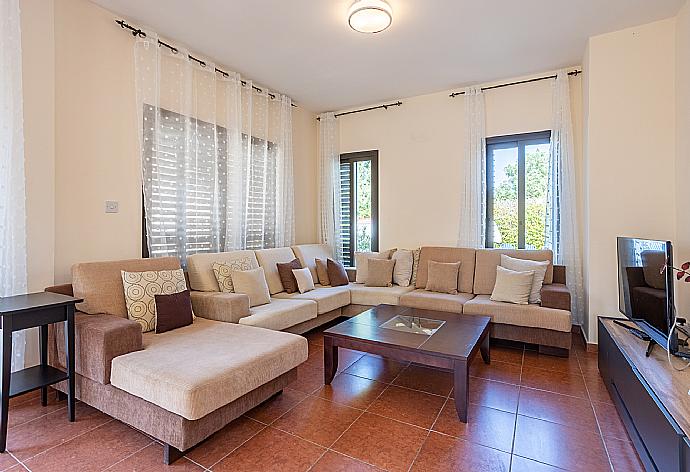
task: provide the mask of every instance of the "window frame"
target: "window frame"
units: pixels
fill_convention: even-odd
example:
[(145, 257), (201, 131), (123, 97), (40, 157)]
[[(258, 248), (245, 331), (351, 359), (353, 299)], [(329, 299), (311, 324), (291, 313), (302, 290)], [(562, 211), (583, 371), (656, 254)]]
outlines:
[[(366, 161), (371, 161), (371, 215), (372, 223), (371, 246), (371, 251), (376, 252), (379, 250), (379, 207), (378, 158), (378, 150), (368, 150), (340, 154), (340, 165), (347, 164), (351, 165), (350, 172), (350, 197), (349, 206), (351, 218), (355, 215), (355, 207), (356, 197), (355, 184), (356, 186), (354, 167), (357, 162)], [(348, 255), (353, 268), (355, 265), (354, 253), (356, 252), (356, 225), (351, 221), (350, 234), (350, 250)], [(339, 221), (337, 230), (339, 231), (343, 221)]]
[(551, 129), (542, 131), (496, 136), (486, 138), (486, 161), (485, 165), (486, 179), (486, 199), (485, 248), (494, 248), (493, 233), (493, 208), (494, 186), (493, 159), (489, 159), (493, 150), (516, 148), (518, 149), (518, 245), (517, 249), (525, 249), (526, 229), (525, 225), (526, 215), (526, 179), (525, 147), (531, 145), (550, 143), (551, 139)]

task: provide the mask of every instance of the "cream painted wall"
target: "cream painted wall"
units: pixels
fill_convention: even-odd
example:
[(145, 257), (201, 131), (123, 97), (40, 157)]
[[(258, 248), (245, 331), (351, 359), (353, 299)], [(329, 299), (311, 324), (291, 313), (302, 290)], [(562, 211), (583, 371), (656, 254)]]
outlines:
[(585, 221), (587, 230), (585, 267), (587, 274), (589, 325), (586, 329), (589, 342), (596, 342), (597, 315), (617, 315), (616, 236), (625, 235), (657, 239), (674, 239), (676, 232), (675, 187), (673, 179), (676, 155), (675, 50), (675, 18), (661, 21), (590, 38), (586, 58), (587, 118), (586, 187), (588, 206)]
[[(674, 258), (678, 265), (685, 261), (690, 260), (690, 217), (688, 192), (690, 187), (690, 3), (686, 3), (676, 18), (676, 155), (676, 233)], [(677, 305), (679, 316), (690, 316), (690, 284), (678, 284), (676, 292), (677, 296)]]

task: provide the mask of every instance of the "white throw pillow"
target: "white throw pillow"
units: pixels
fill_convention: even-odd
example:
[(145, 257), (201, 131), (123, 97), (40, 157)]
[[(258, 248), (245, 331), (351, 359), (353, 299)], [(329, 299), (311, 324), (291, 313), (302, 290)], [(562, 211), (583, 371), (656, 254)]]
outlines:
[(232, 271), (231, 274), (235, 293), (245, 294), (248, 295), (251, 307), (262, 305), (270, 303), (270, 295), (263, 268), (259, 268), (245, 271)]
[(397, 249), (391, 258), (396, 261), (395, 264), (393, 274), (393, 283), (400, 286), (405, 287), (409, 286), (412, 275), (413, 263), (413, 250)]
[(292, 272), (297, 282), (298, 288), (300, 293), (305, 293), (315, 289), (315, 284), (311, 272), (309, 268), (302, 268), (300, 269), (293, 269)]
[(241, 271), (255, 269), (256, 267), (251, 258), (246, 256), (221, 262), (213, 262), (212, 269), (221, 292), (226, 292), (230, 293), (234, 292), (231, 275), (232, 271)]
[(368, 261), (370, 258), (377, 259), (390, 259), (391, 253), (395, 250), (391, 249), (386, 251), (378, 252), (356, 252), (355, 256), (356, 278), (355, 283), (363, 284), (367, 281), (368, 267)]
[(524, 305), (528, 304), (534, 276), (534, 271), (527, 271), (523, 272), (513, 271), (497, 265), (496, 283), (490, 298), (492, 301), (505, 302)]
[(128, 318), (141, 324), (142, 332), (154, 331), (156, 327), (156, 314), (155, 295), (169, 295), (187, 290), (183, 269), (171, 270), (133, 272), (121, 271)]
[(537, 304), (541, 303), (541, 290), (550, 262), (548, 261), (537, 261), (515, 258), (505, 255), (501, 255), (501, 266), (507, 269), (520, 272), (529, 271), (534, 271), (534, 274), (531, 291), (529, 298), (529, 304)]

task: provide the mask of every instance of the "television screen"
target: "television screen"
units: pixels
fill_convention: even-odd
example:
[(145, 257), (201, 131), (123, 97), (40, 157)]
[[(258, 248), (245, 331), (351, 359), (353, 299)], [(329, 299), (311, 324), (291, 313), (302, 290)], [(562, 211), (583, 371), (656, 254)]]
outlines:
[(635, 322), (644, 331), (656, 340), (667, 338), (673, 319), (673, 271), (665, 270), (667, 265), (672, 263), (672, 250), (670, 242), (644, 239), (619, 237), (617, 241), (618, 257), (619, 309), (623, 314)]

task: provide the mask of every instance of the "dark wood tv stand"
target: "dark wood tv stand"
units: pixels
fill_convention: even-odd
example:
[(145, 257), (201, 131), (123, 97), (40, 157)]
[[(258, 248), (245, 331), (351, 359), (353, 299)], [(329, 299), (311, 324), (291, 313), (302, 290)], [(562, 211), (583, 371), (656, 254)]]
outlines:
[[(657, 347), (646, 357), (647, 343), (610, 319), (601, 317), (598, 323), (599, 346), (598, 351), (599, 370), (642, 462), (648, 471), (676, 472), (690, 472), (690, 374), (690, 369), (680, 372), (673, 369), (668, 363), (666, 351)], [(683, 361), (675, 359), (681, 366)]]

